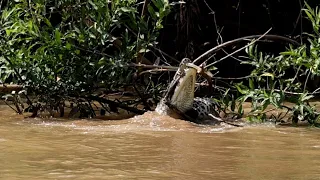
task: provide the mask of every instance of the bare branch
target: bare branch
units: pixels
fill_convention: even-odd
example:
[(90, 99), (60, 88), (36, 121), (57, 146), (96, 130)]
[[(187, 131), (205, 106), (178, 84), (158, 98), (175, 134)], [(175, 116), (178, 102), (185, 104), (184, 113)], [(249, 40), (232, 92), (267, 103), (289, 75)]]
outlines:
[(252, 45), (256, 42), (263, 38), (265, 36), (270, 32), (272, 28), (270, 28), (267, 32), (260, 36), (258, 39), (254, 40), (247, 45), (235, 51), (220, 59), (219, 60), (212, 63), (206, 66), (206, 68), (207, 68), (219, 62), (220, 62), (225, 59), (239, 52)]
[[(242, 41), (246, 41), (252, 39), (261, 37), (261, 35), (254, 35), (250, 36), (247, 36), (236, 39), (229, 41), (228, 41), (213, 48), (209, 50), (203, 54), (193, 61), (194, 64), (200, 64), (204, 61), (205, 57), (209, 56), (214, 53), (220, 50), (221, 49), (234, 44), (238, 43)], [(300, 45), (301, 44), (296, 41), (291, 39), (283, 36), (273, 35), (266, 35), (262, 38), (270, 40), (278, 40), (285, 41), (292, 44), (296, 45)]]

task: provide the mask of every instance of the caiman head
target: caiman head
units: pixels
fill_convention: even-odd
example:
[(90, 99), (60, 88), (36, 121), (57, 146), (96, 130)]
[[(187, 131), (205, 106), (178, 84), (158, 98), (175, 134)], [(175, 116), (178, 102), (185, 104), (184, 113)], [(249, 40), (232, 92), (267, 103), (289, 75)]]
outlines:
[(172, 115), (172, 111), (170, 109), (167, 105), (167, 103), (169, 103), (177, 108), (180, 112), (185, 112), (193, 107), (194, 97), (194, 93), (196, 80), (197, 70), (197, 66), (192, 66), (191, 61), (190, 59), (184, 58), (181, 62), (179, 68), (176, 73), (173, 79), (169, 85), (164, 96), (161, 100), (156, 109), (157, 112), (161, 114)]

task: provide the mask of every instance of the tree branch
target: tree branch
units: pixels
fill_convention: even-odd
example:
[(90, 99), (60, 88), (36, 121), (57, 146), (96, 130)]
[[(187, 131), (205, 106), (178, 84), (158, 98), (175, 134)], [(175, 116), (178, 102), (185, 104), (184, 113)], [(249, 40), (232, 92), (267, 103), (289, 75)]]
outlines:
[[(193, 61), (194, 64), (201, 64), (205, 59), (205, 57), (209, 56), (214, 53), (228, 46), (238, 43), (242, 41), (246, 41), (250, 39), (253, 39), (261, 37), (261, 35), (250, 35), (252, 36), (247, 36), (236, 39), (229, 41), (228, 41), (213, 48), (209, 50), (203, 54)], [(273, 35), (266, 35), (262, 38), (270, 40), (279, 40), (288, 42), (295, 45), (299, 45), (301, 44), (296, 41), (291, 39), (283, 36)]]

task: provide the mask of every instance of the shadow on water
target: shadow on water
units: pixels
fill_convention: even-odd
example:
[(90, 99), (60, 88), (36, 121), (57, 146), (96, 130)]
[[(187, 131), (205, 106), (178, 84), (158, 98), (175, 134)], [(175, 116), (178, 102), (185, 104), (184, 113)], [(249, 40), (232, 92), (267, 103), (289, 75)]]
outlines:
[(279, 127), (269, 124), (239, 128), (231, 127), (226, 125), (218, 126), (201, 126), (164, 116), (159, 116), (155, 112), (151, 112), (125, 120), (115, 121), (86, 120), (46, 119), (27, 119), (16, 115), (8, 109), (0, 108), (0, 158), (2, 162), (0, 166), (0, 179), (318, 179), (320, 174), (318, 170), (320, 165), (318, 158), (320, 154), (320, 143), (319, 139), (320, 133), (318, 129), (308, 128)]

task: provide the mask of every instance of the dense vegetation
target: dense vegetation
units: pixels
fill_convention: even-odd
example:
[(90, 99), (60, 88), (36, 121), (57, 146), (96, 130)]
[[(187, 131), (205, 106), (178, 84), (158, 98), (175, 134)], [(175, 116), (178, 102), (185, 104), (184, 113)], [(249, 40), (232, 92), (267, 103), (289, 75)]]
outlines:
[(62, 1), (52, 1), (42, 0), (36, 1), (20, 0), (18, 1), (10, 1), (5, 5), (1, 14), (1, 37), (0, 47), (2, 54), (1, 78), (3, 82), (19, 83), (27, 87), (29, 91), (37, 95), (37, 102), (45, 103), (51, 107), (55, 107), (66, 100), (74, 101), (79, 105), (79, 98), (84, 97), (86, 102), (91, 100), (87, 96), (94, 94), (99, 89), (103, 88), (105, 92), (113, 91), (131, 84), (133, 80), (133, 69), (129, 67), (129, 62), (133, 61), (138, 63), (142, 61), (143, 54), (149, 51), (150, 47), (156, 46), (156, 39), (162, 26), (163, 18), (167, 16), (170, 10), (170, 5), (167, 1), (159, 0), (153, 1), (146, 8), (150, 16), (146, 17), (138, 11), (144, 5), (134, 0), (124, 1), (120, 0), (109, 2), (101, 0), (89, 1), (68, 0)]
[[(2, 83), (13, 83), (22, 85), (27, 89), (29, 94), (36, 95), (36, 99), (28, 99), (29, 106), (55, 109), (65, 106), (65, 101), (72, 102), (83, 112), (88, 112), (86, 116), (94, 116), (92, 101), (98, 101), (106, 110), (115, 111), (120, 108), (137, 113), (143, 113), (145, 109), (151, 109), (149, 101), (158, 102), (165, 87), (173, 73), (169, 73), (179, 64), (179, 59), (186, 57), (198, 60), (194, 63), (198, 65), (205, 61), (207, 70), (216, 75), (225, 75), (230, 77), (232, 73), (226, 74), (230, 67), (230, 59), (235, 60), (237, 65), (242, 67), (247, 74), (243, 76), (239, 74), (234, 78), (213, 77), (214, 86), (214, 92), (207, 91), (207, 87), (202, 87), (197, 90), (198, 95), (214, 96), (221, 105), (221, 111), (233, 118), (240, 118), (244, 116), (242, 102), (249, 101), (252, 105), (252, 110), (246, 116), (249, 121), (256, 122), (263, 122), (269, 119), (279, 123), (284, 119), (290, 119), (294, 123), (305, 121), (312, 125), (318, 126), (320, 115), (316, 108), (308, 102), (319, 93), (318, 83), (320, 72), (320, 9), (310, 7), (307, 3), (302, 7), (300, 19), (307, 18), (312, 30), (299, 36), (299, 42), (280, 36), (260, 35), (250, 39), (242, 38), (231, 43), (232, 47), (227, 44), (223, 44), (223, 28), (214, 23), (217, 36), (216, 42), (205, 43), (201, 46), (192, 36), (196, 35), (195, 30), (202, 31), (201, 26), (197, 24), (194, 16), (199, 16), (200, 10), (196, 0), (173, 2), (166, 0), (117, 0), (113, 1), (95, 0), (84, 1), (76, 0), (63, 0), (59, 1), (47, 0), (15, 0), (1, 4), (0, 35), (1, 63), (0, 76)], [(110, 93), (119, 92), (124, 93), (126, 87), (132, 87), (133, 100), (113, 100), (108, 98)], [(216, 56), (208, 55), (201, 60), (195, 55), (202, 55), (212, 43), (219, 45), (218, 51), (227, 54), (224, 58), (215, 50)], [(177, 37), (172, 38), (172, 21), (176, 20), (177, 30)], [(166, 51), (173, 41), (177, 47), (176, 52)], [(214, 14), (208, 3), (204, 0), (200, 2)], [(16, 104), (17, 111), (21, 113), (22, 109)], [(271, 38), (272, 42), (268, 41), (256, 41)], [(143, 108), (136, 108), (138, 104), (143, 104)], [(211, 81), (200, 78), (199, 82)], [(278, 42), (286, 39), (285, 44)], [(276, 44), (277, 49), (271, 49)]]

